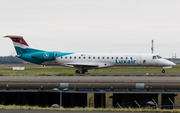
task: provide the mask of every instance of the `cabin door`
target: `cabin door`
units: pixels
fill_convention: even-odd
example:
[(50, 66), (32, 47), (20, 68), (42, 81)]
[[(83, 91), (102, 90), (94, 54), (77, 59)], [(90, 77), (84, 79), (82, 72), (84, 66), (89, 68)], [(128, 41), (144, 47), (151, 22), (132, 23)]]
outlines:
[(142, 57), (141, 56), (137, 56), (137, 63), (141, 65), (142, 63)]

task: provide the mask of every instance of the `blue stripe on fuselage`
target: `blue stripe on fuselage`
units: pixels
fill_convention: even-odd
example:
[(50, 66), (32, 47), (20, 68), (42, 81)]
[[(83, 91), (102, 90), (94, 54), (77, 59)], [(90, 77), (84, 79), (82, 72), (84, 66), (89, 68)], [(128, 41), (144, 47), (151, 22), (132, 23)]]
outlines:
[[(36, 64), (40, 64), (48, 60), (38, 60), (34, 58), (33, 58), (30, 56), (34, 53), (28, 53), (26, 54), (22, 54), (18, 57), (26, 61), (28, 61)], [(54, 51), (54, 53), (57, 53), (57, 57), (66, 56), (64, 55), (75, 54), (73, 53), (63, 53)], [(44, 53), (48, 52), (49, 51), (44, 51)], [(35, 53), (37, 52), (33, 52)], [(51, 52), (52, 52), (52, 51), (51, 50)]]
[(46, 61), (44, 60), (38, 60), (31, 57), (32, 54), (38, 52), (44, 52), (44, 53), (48, 52), (52, 52), (57, 53), (57, 57), (66, 56), (64, 55), (75, 54), (73, 53), (63, 53), (55, 51), (45, 51), (31, 48), (27, 48), (23, 49), (25, 48), (15, 47), (17, 54), (18, 56), (19, 54), (19, 58), (23, 59), (23, 60), (31, 62), (36, 64), (40, 64)]
[(38, 52), (45, 52), (45, 51), (31, 48), (27, 48), (23, 49), (25, 48), (15, 47), (16, 51), (18, 55), (23, 54), (31, 53)]

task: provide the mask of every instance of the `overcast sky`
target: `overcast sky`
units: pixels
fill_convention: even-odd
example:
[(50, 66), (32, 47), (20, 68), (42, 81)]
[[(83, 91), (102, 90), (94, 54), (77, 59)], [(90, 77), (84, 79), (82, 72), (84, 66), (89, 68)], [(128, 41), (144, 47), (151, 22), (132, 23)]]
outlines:
[(0, 0), (0, 56), (7, 56), (11, 54), (11, 52), (15, 50), (13, 44), (10, 39), (1, 38), (6, 35), (22, 35), (30, 47), (50, 51), (73, 52), (96, 52), (131, 53), (151, 53), (151, 40), (154, 39), (154, 53), (160, 54), (163, 57), (172, 57), (172, 54), (177, 54), (177, 57), (180, 57), (180, 0)]

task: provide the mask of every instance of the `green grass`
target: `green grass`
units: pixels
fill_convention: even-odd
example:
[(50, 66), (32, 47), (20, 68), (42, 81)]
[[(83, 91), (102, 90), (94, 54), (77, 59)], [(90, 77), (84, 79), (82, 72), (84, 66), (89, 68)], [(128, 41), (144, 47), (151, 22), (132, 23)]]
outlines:
[[(75, 68), (68, 68), (59, 66), (45, 67), (36, 66), (34, 67), (25, 67), (25, 70), (19, 71), (15, 70), (14, 72), (12, 69), (13, 68), (0, 68), (0, 76), (2, 76), (4, 74), (8, 73), (12, 73), (13, 76), (13, 73), (27, 73), (24, 75), (29, 75), (29, 73), (37, 73), (33, 75), (40, 75), (40, 76), (48, 74), (56, 74), (60, 75), (67, 74), (75, 74), (75, 70), (78, 70)], [(95, 69), (91, 69), (87, 71), (90, 73), (105, 72), (161, 72), (162, 68), (160, 67), (112, 67), (110, 68)], [(176, 64), (178, 65), (173, 67), (174, 68), (166, 69), (166, 72), (176, 72), (180, 71), (180, 64)]]
[(143, 108), (145, 109), (139, 108), (141, 109), (137, 108), (121, 108), (123, 109), (117, 108), (87, 108), (89, 107), (85, 108), (81, 108), (77, 107), (73, 108), (62, 108), (64, 107), (60, 108), (48, 107), (32, 106), (24, 105), (26, 106), (16, 105), (0, 105), (0, 109), (10, 109), (25, 110), (56, 110), (71, 111), (107, 111), (122, 112), (154, 112), (169, 113), (176, 113), (180, 112), (180, 109), (157, 109)]
[(22, 71), (18, 70), (14, 70), (13, 72), (12, 68), (0, 68), (0, 73), (57, 73), (72, 72), (76, 70), (72, 68), (56, 68), (46, 67), (42, 68), (38, 67), (32, 67), (30, 68), (25, 68), (25, 70), (20, 70)]
[[(88, 72), (159, 72), (163, 69), (162, 68), (156, 67), (151, 68), (153, 67), (118, 67), (116, 68), (105, 68), (101, 69), (91, 70)], [(166, 69), (166, 72), (170, 72), (175, 71), (173, 72), (180, 71), (180, 68), (172, 68), (170, 69)]]

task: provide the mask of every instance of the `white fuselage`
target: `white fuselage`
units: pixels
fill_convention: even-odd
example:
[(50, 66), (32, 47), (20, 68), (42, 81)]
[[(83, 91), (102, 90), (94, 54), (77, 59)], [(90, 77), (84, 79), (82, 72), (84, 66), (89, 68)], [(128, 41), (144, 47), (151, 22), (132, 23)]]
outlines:
[(17, 53), (17, 57), (30, 62), (43, 65), (49, 65), (62, 66), (78, 68), (78, 70), (76, 70), (76, 73), (83, 73), (87, 72), (88, 69), (103, 68), (115, 66), (130, 66), (137, 67), (141, 66), (148, 67), (163, 67), (163, 68), (162, 72), (165, 73), (165, 68), (170, 68), (175, 65), (177, 65), (172, 62), (162, 58), (158, 55), (156, 54), (128, 53), (65, 53), (54, 51), (46, 51), (30, 48), (29, 46), (23, 38), (22, 36), (10, 35), (8, 35), (4, 37), (6, 37), (10, 38), (13, 42)]
[[(54, 61), (49, 62), (49, 61), (42, 63), (45, 65), (59, 65), (63, 66), (72, 67), (83, 66), (89, 69), (94, 68), (102, 68), (116, 66), (131, 66), (138, 67), (136, 66), (153, 67), (166, 67), (170, 66), (175, 65), (175, 64), (165, 59), (161, 58), (160, 57), (159, 55), (155, 54), (151, 54), (133, 53), (76, 53), (68, 55), (60, 57), (59, 57)], [(157, 57), (158, 55), (159, 57), (159, 58)]]

